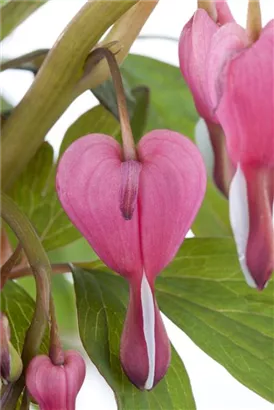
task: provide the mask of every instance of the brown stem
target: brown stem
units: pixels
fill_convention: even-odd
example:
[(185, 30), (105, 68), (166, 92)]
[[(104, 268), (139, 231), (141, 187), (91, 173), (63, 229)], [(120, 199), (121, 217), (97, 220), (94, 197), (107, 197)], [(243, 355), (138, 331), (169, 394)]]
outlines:
[(119, 66), (113, 54), (110, 50), (106, 48), (101, 47), (94, 50), (91, 54), (89, 58), (89, 64), (96, 64), (105, 57), (108, 63), (116, 93), (117, 102), (121, 127), (122, 139), (123, 143), (124, 159), (127, 160), (136, 160), (136, 153), (134, 139), (132, 133), (128, 111), (127, 106), (126, 98)]
[[(32, 275), (32, 269), (29, 267), (19, 267), (21, 268), (16, 268), (11, 271), (9, 277), (9, 279), (16, 279)], [(63, 263), (60, 264), (52, 264), (51, 266), (52, 272), (53, 274), (57, 274), (62, 273), (60, 274), (66, 273), (71, 271), (69, 264)]]
[(22, 247), (21, 243), (19, 243), (16, 248), (15, 250), (9, 258), (3, 265), (0, 270), (1, 280), (1, 287), (2, 289), (4, 285), (9, 276), (10, 272), (15, 265), (17, 265), (20, 260), (21, 257)]
[(262, 29), (262, 22), (260, 4), (260, 0), (249, 0), (248, 6), (247, 19), (247, 32), (252, 43), (258, 40), (259, 37)]

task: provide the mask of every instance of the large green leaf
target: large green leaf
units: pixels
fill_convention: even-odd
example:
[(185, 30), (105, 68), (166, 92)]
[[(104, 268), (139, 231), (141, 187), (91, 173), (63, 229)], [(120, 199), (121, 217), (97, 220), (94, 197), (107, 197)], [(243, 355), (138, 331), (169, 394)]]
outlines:
[(63, 210), (60, 204), (55, 191), (55, 166), (53, 158), (53, 148), (47, 143), (43, 143), (41, 147), (13, 186), (10, 195), (29, 218), (37, 231), (45, 248), (49, 250), (59, 247), (78, 239), (81, 235), (72, 224)]
[(81, 262), (90, 262), (98, 259), (98, 257), (93, 250), (87, 241), (83, 237), (63, 247), (53, 250), (48, 253), (48, 256), (52, 264), (53, 263), (58, 263)]
[[(123, 77), (130, 87), (134, 87), (142, 85), (148, 87), (150, 91), (150, 103), (146, 131), (159, 128), (167, 128), (181, 133), (187, 136), (193, 140), (195, 125), (198, 119), (198, 115), (195, 108), (191, 94), (184, 80), (178, 67), (147, 57), (135, 55), (129, 55), (122, 66), (122, 71)], [(203, 203), (192, 227), (193, 232), (198, 236), (210, 237), (215, 236), (230, 236), (231, 232), (228, 215), (228, 206), (227, 202), (218, 191), (209, 177), (207, 188), (207, 192)]]
[(120, 126), (117, 120), (101, 105), (100, 105), (88, 111), (78, 118), (70, 127), (67, 131), (61, 145), (60, 150), (60, 156), (67, 149), (69, 145), (77, 139), (88, 134), (93, 133), (98, 133), (110, 135), (115, 137), (119, 134), (120, 130)]
[[(246, 283), (240, 269), (233, 240), (228, 238), (216, 239), (193, 238), (186, 240), (173, 261), (161, 274), (156, 280), (156, 290), (157, 300), (162, 311), (178, 326), (203, 350), (227, 369), (237, 380), (269, 401), (274, 402), (273, 380), (274, 362), (273, 352), (274, 348), (274, 280), (270, 281), (267, 288), (262, 292), (250, 288)], [(100, 277), (104, 283), (112, 283), (111, 289), (113, 293), (119, 292), (117, 278), (101, 263), (97, 263), (81, 265), (95, 271), (96, 282), (99, 278), (98, 270), (102, 273)]]
[[(51, 285), (54, 301), (58, 325), (62, 335), (75, 332), (77, 328), (76, 313), (75, 300), (73, 286), (67, 279), (64, 275), (54, 275), (52, 278)], [(25, 277), (18, 280), (18, 282), (22, 288), (26, 290), (30, 296), (34, 298), (36, 294), (35, 283), (33, 277)]]
[(96, 271), (89, 272), (78, 268), (74, 268), (74, 277), (80, 334), (84, 346), (89, 356), (114, 391), (119, 409), (129, 410), (133, 409), (170, 410), (194, 410), (195, 406), (188, 377), (183, 365), (177, 353), (173, 349), (171, 365), (165, 378), (150, 392), (137, 390), (128, 380), (122, 371), (119, 359), (119, 347), (122, 328), (125, 316), (128, 293), (127, 285), (124, 279), (108, 272)]
[(273, 299), (274, 289), (274, 284), (272, 280), (266, 289), (262, 292), (249, 288), (244, 279), (240, 270), (233, 241), (229, 239), (190, 239), (185, 242), (175, 259), (165, 270), (157, 281), (157, 299), (161, 308), (167, 316), (185, 332), (203, 350), (222, 365), (239, 381), (269, 401), (274, 401), (273, 381), (274, 361), (273, 353), (274, 349), (274, 303)]
[[(31, 322), (35, 307), (35, 302), (27, 292), (21, 287), (13, 281), (7, 281), (1, 293), (1, 312), (6, 314), (8, 318), (11, 331), (11, 340), (13, 345), (18, 352), (22, 352), (25, 336), (27, 330)], [(41, 352), (47, 353), (48, 349), (48, 333), (41, 345)]]
[(183, 79), (178, 67), (147, 57), (135, 55), (129, 55), (122, 66), (122, 73), (123, 77), (128, 83), (131, 88), (139, 86), (147, 86), (150, 90), (150, 106), (146, 130), (149, 131), (156, 128), (168, 128), (186, 135), (193, 138), (194, 127), (198, 117), (193, 101), (192, 96)]

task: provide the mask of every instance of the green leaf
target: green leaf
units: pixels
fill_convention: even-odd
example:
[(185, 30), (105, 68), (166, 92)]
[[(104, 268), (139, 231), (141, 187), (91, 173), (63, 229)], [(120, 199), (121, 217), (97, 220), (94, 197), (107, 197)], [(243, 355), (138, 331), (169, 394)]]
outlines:
[(203, 202), (191, 228), (195, 235), (201, 237), (228, 237), (232, 235), (232, 233), (229, 218), (228, 201), (218, 190), (210, 177), (209, 177), (207, 181), (207, 187), (205, 195)]
[(103, 271), (94, 271), (90, 272), (74, 267), (74, 278), (80, 335), (84, 346), (89, 356), (100, 372), (114, 391), (119, 410), (124, 409), (176, 410), (180, 409), (195, 410), (195, 405), (187, 373), (177, 353), (173, 348), (171, 365), (165, 378), (150, 392), (140, 391), (133, 386), (122, 371), (119, 358), (119, 349), (121, 332), (126, 312), (126, 307), (128, 296), (128, 291), (126, 281), (117, 275)]
[(36, 229), (40, 237), (44, 247), (48, 250), (59, 247), (78, 239), (81, 235), (72, 224), (63, 210), (59, 202), (55, 189), (55, 166), (53, 158), (53, 149), (50, 144), (44, 142), (28, 165), (25, 170), (17, 180), (10, 191), (10, 195), (29, 218)]
[(90, 262), (98, 259), (98, 257), (92, 249), (88, 242), (84, 238), (80, 238), (72, 243), (60, 248), (52, 250), (48, 254), (51, 263), (58, 263), (79, 262)]
[(100, 133), (110, 135), (116, 138), (120, 131), (120, 126), (117, 120), (101, 105), (100, 105), (93, 108), (85, 113), (76, 120), (74, 124), (71, 125), (67, 131), (63, 140), (60, 148), (60, 152), (59, 157), (70, 146), (72, 142), (81, 137), (91, 133)]
[(231, 239), (197, 239), (186, 240), (173, 262), (167, 267), (157, 280), (157, 300), (162, 311), (177, 325), (202, 349), (210, 356), (221, 364), (239, 381), (269, 401), (274, 401), (273, 382), (274, 360), (273, 356), (274, 340), (274, 304), (273, 300), (274, 282), (270, 282), (267, 288), (262, 292), (249, 288), (240, 271), (234, 244)]
[(192, 96), (181, 75), (179, 68), (148, 57), (133, 55), (129, 55), (126, 59), (122, 66), (122, 70), (123, 79), (128, 82), (129, 86), (132, 88), (139, 86), (145, 86), (149, 88), (150, 92), (150, 106), (146, 131), (150, 131), (157, 128), (168, 128), (186, 135), (193, 139), (194, 127), (198, 117), (193, 101)]
[[(11, 341), (13, 345), (18, 352), (22, 352), (23, 345), (26, 332), (31, 322), (35, 307), (35, 302), (25, 290), (20, 286), (16, 283), (12, 281), (7, 281), (1, 293), (1, 312), (5, 313), (8, 318), (11, 331)], [(40, 348), (41, 352), (46, 353), (48, 352), (48, 339), (49, 337), (47, 333), (42, 343)]]
[(9, 1), (5, 1), (5, 4), (1, 6), (1, 25), (0, 40), (6, 37), (11, 32), (31, 14), (38, 8), (44, 4), (48, 0), (39, 1), (35, 0), (35, 1), (30, 0), (26, 1), (11, 0)]
[[(141, 86), (131, 89), (130, 88), (126, 80), (123, 80), (124, 87), (126, 98), (128, 111), (130, 118), (131, 126), (135, 142), (137, 143), (143, 135), (144, 130), (147, 122), (149, 105), (149, 90), (147, 87)], [(108, 80), (104, 82), (104, 83), (92, 90), (93, 93), (102, 105), (115, 116), (115, 118), (119, 121), (118, 109), (116, 95), (112, 80)], [(120, 140), (120, 136), (116, 139)]]
[(40, 50), (36, 50), (32, 52), (13, 59), (2, 62), (0, 69), (2, 71), (6, 70), (7, 69), (19, 69), (31, 71), (33, 74), (37, 74), (37, 73), (44, 61), (49, 51), (49, 49), (42, 49)]
[[(56, 312), (56, 315), (59, 328), (62, 334), (71, 333), (76, 331), (77, 326), (75, 301), (73, 285), (68, 281), (64, 275), (53, 275), (51, 284)], [(33, 277), (25, 277), (18, 280), (18, 282), (23, 289), (34, 299), (36, 294), (35, 283)]]
[[(146, 131), (165, 128), (179, 132), (194, 140), (194, 130), (198, 117), (193, 101), (192, 96), (183, 78), (179, 68), (156, 60), (148, 57), (133, 55), (129, 55), (122, 66), (122, 74), (124, 79), (130, 87), (145, 86), (150, 90), (150, 102), (148, 110), (148, 115)], [(228, 214), (228, 203), (219, 192), (209, 177), (208, 182), (206, 195), (199, 212), (192, 227), (193, 232), (198, 236), (205, 236), (209, 237), (218, 236), (231, 236), (231, 231)]]

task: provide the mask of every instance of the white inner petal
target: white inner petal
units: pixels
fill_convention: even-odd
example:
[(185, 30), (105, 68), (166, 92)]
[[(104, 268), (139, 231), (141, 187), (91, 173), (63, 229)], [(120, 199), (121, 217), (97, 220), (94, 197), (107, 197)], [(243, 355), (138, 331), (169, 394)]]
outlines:
[(246, 251), (249, 233), (249, 213), (247, 191), (247, 186), (245, 178), (239, 163), (236, 172), (233, 178), (230, 186), (229, 197), (229, 205), (230, 221), (234, 236), (237, 248), (239, 260), (241, 267), (248, 285), (252, 287), (256, 287), (256, 284), (251, 275), (247, 266), (246, 261)]
[(205, 120), (201, 117), (196, 124), (195, 127), (194, 134), (196, 145), (198, 146), (199, 150), (201, 153), (205, 163), (207, 171), (207, 174), (213, 177), (214, 163), (214, 154), (212, 146), (210, 139), (209, 133)]
[(143, 327), (148, 356), (148, 376), (144, 388), (148, 390), (152, 388), (154, 383), (155, 371), (155, 311), (153, 297), (151, 289), (146, 276), (144, 272), (141, 284), (141, 298), (143, 321)]

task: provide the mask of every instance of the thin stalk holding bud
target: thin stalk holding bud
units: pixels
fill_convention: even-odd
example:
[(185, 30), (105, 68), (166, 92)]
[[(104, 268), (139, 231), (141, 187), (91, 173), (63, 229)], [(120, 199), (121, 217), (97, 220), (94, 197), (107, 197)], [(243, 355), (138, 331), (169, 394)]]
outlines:
[(50, 348), (49, 355), (51, 360), (54, 365), (63, 365), (64, 363), (64, 353), (62, 347), (62, 346), (59, 335), (58, 327), (56, 319), (55, 308), (53, 299), (51, 296), (50, 303), (51, 327), (50, 334)]
[(217, 14), (216, 7), (214, 1), (210, 0), (198, 0), (198, 8), (203, 9), (207, 12), (210, 17), (215, 21), (217, 20)]
[[(50, 293), (51, 267), (46, 253), (43, 248), (39, 238), (30, 222), (13, 201), (6, 195), (2, 192), (1, 197), (1, 216), (7, 223), (13, 231), (22, 245), (29, 262), (33, 274), (35, 278), (36, 286), (36, 302), (35, 309), (32, 321), (26, 334), (22, 355), (24, 367), (26, 367), (31, 359), (38, 353), (48, 321), (49, 313)], [(24, 376), (21, 376), (17, 382), (2, 389), (1, 394), (1, 405), (2, 410), (14, 408), (24, 386)]]
[(127, 107), (126, 98), (119, 66), (113, 54), (109, 49), (101, 47), (94, 50), (91, 54), (89, 58), (89, 64), (95, 64), (101, 60), (102, 58), (106, 58), (108, 63), (112, 78), (116, 93), (117, 103), (118, 108), (121, 127), (122, 138), (123, 144), (124, 160), (135, 160), (137, 159), (134, 140), (130, 124), (130, 121)]
[(249, 0), (248, 6), (247, 19), (247, 32), (252, 43), (258, 40), (259, 37), (262, 29), (262, 20), (261, 15), (260, 0)]

